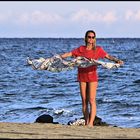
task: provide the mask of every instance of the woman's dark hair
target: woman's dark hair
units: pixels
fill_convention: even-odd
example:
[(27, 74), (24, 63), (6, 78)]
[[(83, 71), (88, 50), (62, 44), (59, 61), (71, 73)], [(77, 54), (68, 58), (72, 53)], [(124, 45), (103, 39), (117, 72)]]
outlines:
[(95, 36), (96, 38), (96, 34), (95, 31), (91, 30), (89, 30), (85, 33), (85, 37), (86, 39), (89, 33), (93, 33)]
[(85, 34), (85, 43), (87, 46), (87, 37), (89, 33), (93, 33), (95, 36), (96, 38), (96, 34), (95, 31), (91, 30), (88, 30)]

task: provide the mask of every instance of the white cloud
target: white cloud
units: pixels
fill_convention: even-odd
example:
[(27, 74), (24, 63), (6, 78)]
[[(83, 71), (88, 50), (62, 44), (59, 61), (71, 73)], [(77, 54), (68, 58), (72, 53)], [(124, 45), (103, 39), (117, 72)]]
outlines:
[(125, 19), (128, 21), (140, 21), (140, 10), (135, 11), (131, 10), (127, 10), (129, 11), (126, 11), (125, 15)]
[(31, 12), (15, 13), (17, 14), (13, 13), (11, 15), (11, 23), (15, 23), (19, 25), (19, 26), (21, 25), (27, 27), (25, 26), (39, 25), (43, 26), (44, 25), (51, 25), (61, 23), (62, 25), (65, 24), (65, 25), (68, 24), (82, 23), (86, 24), (87, 23), (102, 23), (109, 24), (113, 23), (117, 21), (117, 18), (114, 12), (110, 11), (105, 13), (93, 12), (86, 9), (82, 9), (77, 12), (75, 12), (71, 14), (66, 13), (67, 16), (58, 14), (56, 13), (50, 13), (45, 11), (37, 10)]
[(34, 11), (30, 13), (25, 13), (19, 14), (16, 21), (18, 24), (27, 25), (29, 24), (34, 25), (39, 25), (50, 24), (59, 22), (63, 20), (63, 19), (60, 15), (56, 14), (47, 13), (47, 12), (38, 11)]
[(139, 21), (140, 21), (140, 10), (138, 10), (135, 15), (135, 19)]
[(62, 20), (61, 16), (60, 16), (57, 14), (50, 14), (46, 12), (36, 11), (35, 11), (30, 15), (31, 17), (31, 22), (34, 23), (34, 22), (41, 23), (41, 24), (44, 23), (54, 23), (59, 21)]
[(88, 21), (94, 20), (94, 15), (91, 14), (93, 13), (91, 13), (87, 10), (86, 10), (82, 9), (84, 10), (80, 10), (77, 12), (72, 14), (71, 16), (71, 20), (75, 22), (76, 20), (76, 22), (79, 21), (85, 21), (90, 22)]
[(126, 20), (131, 20), (131, 18), (132, 18), (134, 13), (133, 12), (132, 10), (128, 10), (127, 12), (126, 10), (125, 17)]
[(69, 25), (77, 23), (86, 24), (93, 24), (94, 22), (94, 25), (100, 23), (102, 23), (108, 25), (112, 24), (121, 20), (121, 21), (125, 22), (126, 21), (133, 21), (135, 22), (140, 21), (140, 10), (135, 11), (129, 10), (128, 9), (125, 13), (121, 13), (121, 16), (125, 18), (119, 19), (118, 12), (117, 14), (113, 11), (107, 11), (103, 13), (101, 12), (94, 11), (87, 9), (82, 9), (72, 13), (67, 13), (62, 15), (58, 13), (50, 13), (46, 11), (36, 10), (28, 12), (17, 13), (11, 12), (4, 13), (0, 13), (0, 23), (6, 23), (15, 24), (19, 26), (34, 26), (38, 25), (42, 26), (46, 25), (53, 26), (55, 23), (55, 25), (59, 23), (63, 26), (64, 24), (66, 27), (67, 23)]
[(29, 18), (28, 14), (24, 13), (25, 14), (20, 14), (22, 15), (18, 16), (18, 20), (17, 18), (16, 22), (21, 24), (24, 25), (28, 23), (29, 22)]
[(110, 11), (111, 12), (107, 12), (105, 15), (104, 14), (102, 18), (104, 22), (109, 24), (113, 23), (117, 21), (117, 18), (114, 12)]
[(7, 12), (5, 13), (0, 13), (0, 23), (5, 23), (6, 22), (10, 19), (11, 15), (11, 13)]
[(95, 23), (100, 22), (108, 24), (110, 24), (116, 21), (117, 21), (117, 17), (114, 12), (110, 11), (103, 14), (95, 12), (90, 11), (86, 9), (81, 9), (81, 10), (72, 15), (71, 19), (72, 21), (81, 22), (81, 21), (86, 23), (87, 22), (93, 22)]

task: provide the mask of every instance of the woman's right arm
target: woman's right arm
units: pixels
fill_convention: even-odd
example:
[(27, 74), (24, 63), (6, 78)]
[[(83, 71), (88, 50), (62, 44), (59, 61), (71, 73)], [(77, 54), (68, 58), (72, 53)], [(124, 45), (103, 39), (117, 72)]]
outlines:
[(72, 53), (70, 52), (66, 52), (68, 53), (65, 53), (61, 55), (60, 54), (61, 58), (65, 58), (73, 56), (72, 55)]

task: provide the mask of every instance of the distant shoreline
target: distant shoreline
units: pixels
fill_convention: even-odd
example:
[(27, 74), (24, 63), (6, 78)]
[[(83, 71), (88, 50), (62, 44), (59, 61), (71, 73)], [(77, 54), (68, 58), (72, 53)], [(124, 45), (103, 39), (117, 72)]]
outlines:
[(44, 124), (38, 123), (16, 123), (4, 122), (0, 122), (0, 138), (3, 139), (27, 139), (25, 138), (31, 139), (35, 138), (36, 139), (40, 139), (44, 138), (49, 139), (84, 139), (109, 139), (113, 138), (122, 139), (139, 139), (140, 137), (140, 128), (124, 128), (108, 126), (95, 126), (92, 128), (85, 126), (73, 126), (57, 124), (50, 124), (42, 123)]

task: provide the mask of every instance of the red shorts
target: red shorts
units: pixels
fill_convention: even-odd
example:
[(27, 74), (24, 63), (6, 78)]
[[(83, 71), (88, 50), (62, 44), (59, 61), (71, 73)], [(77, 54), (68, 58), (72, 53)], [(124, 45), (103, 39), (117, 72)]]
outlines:
[(95, 66), (91, 66), (87, 68), (78, 68), (78, 78), (77, 78), (79, 82), (98, 82), (98, 75), (96, 69), (98, 68)]

